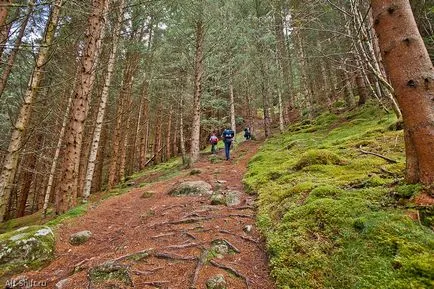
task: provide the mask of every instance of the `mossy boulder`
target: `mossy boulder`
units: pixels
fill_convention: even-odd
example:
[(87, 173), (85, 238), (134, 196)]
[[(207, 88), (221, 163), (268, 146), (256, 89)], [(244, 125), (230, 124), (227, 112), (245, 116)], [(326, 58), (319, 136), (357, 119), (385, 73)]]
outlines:
[(119, 264), (113, 261), (108, 261), (90, 269), (88, 273), (88, 278), (91, 285), (96, 285), (102, 288), (117, 288), (132, 287), (133, 285), (129, 271), (126, 265)]
[(213, 194), (211, 197), (211, 205), (226, 205), (226, 200), (225, 196), (221, 193), (216, 193), (218, 194)]
[(19, 272), (29, 268), (34, 269), (39, 267), (53, 258), (54, 254), (55, 240), (54, 235), (50, 227), (42, 226), (28, 226), (0, 235), (0, 276), (9, 273)]
[(300, 158), (294, 167), (294, 169), (299, 170), (312, 165), (342, 165), (345, 163), (343, 159), (335, 153), (329, 150), (323, 149), (312, 149), (302, 154)]
[(209, 289), (225, 289), (227, 288), (227, 284), (225, 279), (223, 275), (219, 274), (207, 280), (206, 284), (206, 288)]
[(76, 246), (81, 245), (85, 243), (89, 240), (92, 235), (93, 234), (89, 231), (85, 230), (86, 231), (82, 231), (72, 234), (69, 239), (69, 243), (72, 245)]
[(187, 181), (179, 184), (172, 188), (172, 189), (169, 193), (170, 195), (175, 196), (193, 196), (210, 195), (214, 192), (212, 192), (212, 187), (209, 183), (202, 181)]
[(218, 205), (235, 206), (240, 204), (241, 202), (240, 197), (241, 193), (237, 191), (226, 191), (228, 192), (212, 194), (211, 199), (211, 205)]

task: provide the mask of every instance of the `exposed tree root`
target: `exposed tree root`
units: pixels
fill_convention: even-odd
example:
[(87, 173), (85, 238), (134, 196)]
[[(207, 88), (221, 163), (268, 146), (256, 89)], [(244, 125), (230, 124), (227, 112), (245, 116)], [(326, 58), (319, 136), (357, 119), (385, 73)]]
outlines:
[(165, 267), (160, 266), (160, 267), (153, 268), (148, 270), (142, 271), (136, 270), (132, 271), (134, 274), (139, 275), (149, 275), (154, 273), (159, 270), (163, 269)]
[(142, 284), (150, 286), (159, 287), (161, 287), (171, 282), (169, 281), (146, 281), (148, 282), (143, 282)]
[(256, 244), (258, 244), (258, 241), (252, 238), (236, 234), (226, 230), (220, 230), (219, 232), (230, 235), (235, 236), (247, 241), (252, 242)]
[(227, 244), (230, 248), (231, 249), (235, 252), (237, 253), (241, 253), (241, 251), (231, 243), (227, 240), (226, 239), (222, 240), (227, 243)]
[(178, 260), (190, 261), (197, 260), (197, 257), (193, 256), (182, 256), (177, 254), (165, 253), (163, 253), (157, 252), (152, 255), (155, 257), (161, 259)]
[(364, 154), (367, 154), (376, 156), (381, 158), (391, 163), (397, 163), (397, 161), (393, 159), (391, 159), (387, 157), (377, 153), (366, 151), (362, 149), (362, 146), (360, 146), (359, 149), (360, 152)]
[(196, 288), (196, 284), (201, 270), (203, 266), (206, 261), (208, 251), (204, 250), (198, 260), (192, 280), (191, 284), (190, 289), (194, 289)]
[(187, 244), (176, 245), (172, 245), (164, 247), (164, 249), (181, 249), (186, 248), (199, 246), (201, 244), (195, 243), (185, 243)]
[(169, 232), (171, 233), (165, 233), (153, 236), (150, 237), (153, 239), (155, 239), (164, 237), (176, 235), (175, 234), (174, 232)]
[(248, 289), (250, 289), (250, 283), (248, 278), (235, 269), (230, 267), (216, 262), (217, 261), (212, 260), (208, 261), (214, 266), (227, 271), (244, 280), (246, 285)]

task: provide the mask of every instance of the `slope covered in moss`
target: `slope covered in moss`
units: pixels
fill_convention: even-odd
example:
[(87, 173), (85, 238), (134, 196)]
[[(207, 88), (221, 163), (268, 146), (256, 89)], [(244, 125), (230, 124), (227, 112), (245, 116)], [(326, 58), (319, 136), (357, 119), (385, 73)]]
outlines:
[[(258, 223), (267, 240), (273, 275), (276, 279), (279, 288), (432, 288), (434, 284), (434, 241), (432, 229), (432, 208), (418, 208), (411, 200), (421, 191), (419, 186), (403, 184), (403, 173), (405, 163), (402, 131), (390, 130), (395, 121), (394, 117), (372, 106), (341, 115), (325, 114), (313, 121), (306, 121), (290, 127), (288, 132), (267, 141), (261, 150), (251, 161), (244, 182), (250, 191), (259, 195), (259, 206)], [(386, 156), (398, 162), (391, 163), (379, 157), (361, 153), (360, 148)], [(409, 217), (419, 211), (420, 222)]]

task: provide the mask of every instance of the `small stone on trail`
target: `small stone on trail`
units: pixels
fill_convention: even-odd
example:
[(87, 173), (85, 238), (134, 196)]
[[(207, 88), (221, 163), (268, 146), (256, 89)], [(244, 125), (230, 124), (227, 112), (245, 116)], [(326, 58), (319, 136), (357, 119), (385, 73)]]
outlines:
[(93, 234), (89, 231), (88, 230), (84, 231), (81, 231), (71, 235), (69, 241), (70, 244), (76, 246), (86, 243), (92, 235)]
[(64, 279), (60, 280), (60, 281), (56, 283), (55, 288), (58, 289), (62, 289), (67, 288), (64, 286), (67, 286), (69, 282), (69, 279)]
[(207, 280), (206, 284), (207, 288), (208, 289), (225, 289), (228, 287), (226, 287), (227, 285), (225, 279), (223, 275), (219, 274)]
[(246, 225), (243, 229), (244, 232), (249, 233), (251, 232), (253, 227), (251, 226), (253, 225)]
[(227, 181), (223, 180), (218, 180), (215, 182), (222, 184), (227, 183)]

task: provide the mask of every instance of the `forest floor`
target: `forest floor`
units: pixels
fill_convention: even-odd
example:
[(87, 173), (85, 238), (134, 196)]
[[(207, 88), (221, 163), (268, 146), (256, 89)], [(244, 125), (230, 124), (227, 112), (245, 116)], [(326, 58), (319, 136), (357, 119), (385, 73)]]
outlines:
[[(65, 222), (56, 229), (56, 258), (47, 266), (39, 270), (22, 274), (29, 280), (39, 281), (48, 281), (48, 288), (129, 288), (133, 286), (137, 288), (206, 288), (207, 280), (219, 274), (223, 275), (227, 283), (227, 288), (256, 288), (271, 289), (275, 286), (269, 275), (268, 263), (264, 242), (255, 227), (255, 198), (245, 193), (242, 181), (249, 159), (257, 152), (260, 142), (248, 141), (238, 145), (230, 161), (223, 161), (224, 152), (220, 150), (217, 157), (212, 159), (208, 153), (203, 153), (199, 161), (194, 165), (193, 170), (186, 170), (159, 181), (156, 174), (145, 175), (137, 180), (142, 186), (133, 188), (127, 193), (109, 199), (94, 205), (90, 204), (88, 210), (84, 215)], [(211, 205), (210, 196), (192, 196), (174, 197), (167, 193), (176, 185), (185, 181), (200, 181), (204, 181), (212, 185), (214, 191), (234, 190), (241, 193), (241, 202), (238, 206)], [(69, 242), (70, 234), (89, 229), (93, 235), (84, 245), (72, 246)], [(220, 255), (212, 249), (212, 243), (219, 240), (228, 244), (231, 250), (229, 254)], [(117, 281), (108, 281), (106, 277), (95, 274), (104, 270)], [(99, 266), (105, 263), (110, 265), (98, 271)], [(252, 226), (251, 232), (245, 232), (248, 225)], [(90, 275), (96, 278), (90, 283)]]

